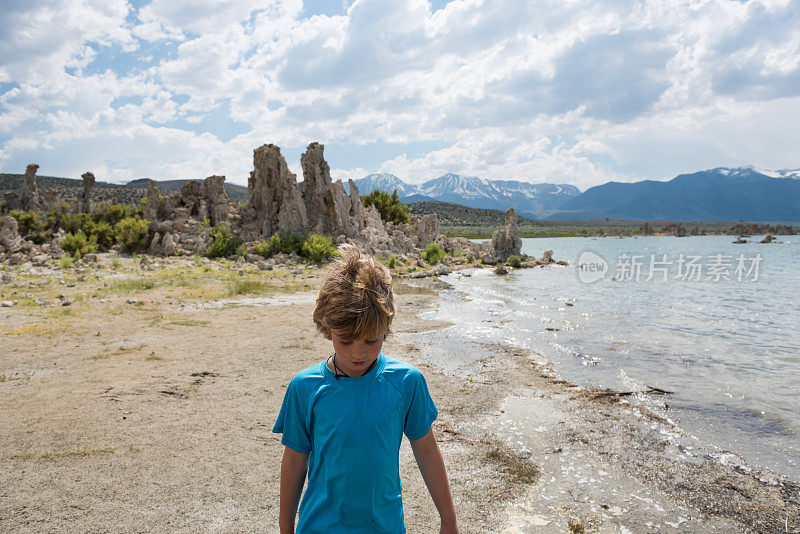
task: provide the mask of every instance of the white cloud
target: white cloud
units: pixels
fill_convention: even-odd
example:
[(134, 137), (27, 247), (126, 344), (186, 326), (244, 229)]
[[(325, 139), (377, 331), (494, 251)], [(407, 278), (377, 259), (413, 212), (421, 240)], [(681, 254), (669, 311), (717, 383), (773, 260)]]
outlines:
[[(428, 153), (389, 157), (378, 169), (330, 161), (335, 177), (345, 178), (380, 170), (418, 183), (449, 171), (488, 177), (574, 183), (582, 189), (612, 179), (668, 178), (675, 172), (746, 161), (764, 167), (798, 167), (790, 147), (800, 145), (800, 136), (792, 120), (800, 90), (800, 6), (795, 2), (662, 1), (545, 1), (456, 0), (432, 14), (427, 1), (356, 0), (343, 16), (301, 18), (302, 0), (204, 0), (154, 0), (134, 13), (124, 0), (79, 3), (52, 0), (32, 2), (9, 2), (0, 25), (0, 83), (16, 84), (0, 96), (1, 167), (11, 172), (32, 161), (51, 165), (46, 173), (75, 175), (92, 166), (110, 177), (185, 178), (218, 173), (244, 184), (254, 148), (266, 142), (296, 148), (314, 140), (352, 146), (352, 156), (376, 143), (436, 142), (439, 148)], [(108, 61), (110, 49), (119, 50), (118, 67), (98, 75), (93, 62)], [(121, 67), (138, 59), (139, 48), (156, 55), (148, 67)], [(227, 110), (243, 131), (218, 123), (220, 110)], [(178, 45), (160, 56), (147, 46), (173, 41)]]

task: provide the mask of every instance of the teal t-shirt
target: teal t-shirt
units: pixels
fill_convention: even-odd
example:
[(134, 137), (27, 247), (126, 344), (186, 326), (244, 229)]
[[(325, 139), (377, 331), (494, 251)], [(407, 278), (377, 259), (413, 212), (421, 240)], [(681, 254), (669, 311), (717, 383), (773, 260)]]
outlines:
[(368, 534), (396, 534), (405, 532), (399, 466), (399, 448), (404, 434), (411, 440), (420, 439), (427, 434), (439, 412), (431, 398), (423, 375), (413, 366), (379, 354), (378, 361), (370, 371), (361, 377), (335, 377), (323, 361), (298, 373), (288, 386), (273, 432), (283, 434), (281, 443), (296, 452), (309, 453), (307, 486), (299, 508), (298, 534)]

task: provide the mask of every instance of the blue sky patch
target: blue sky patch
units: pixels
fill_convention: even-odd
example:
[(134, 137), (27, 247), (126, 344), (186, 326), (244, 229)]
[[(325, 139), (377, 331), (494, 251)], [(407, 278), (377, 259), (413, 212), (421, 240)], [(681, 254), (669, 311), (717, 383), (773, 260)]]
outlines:
[(125, 52), (119, 44), (101, 47), (95, 43), (88, 44), (97, 51), (97, 56), (83, 71), (88, 75), (103, 73), (109, 70), (120, 76), (125, 76), (132, 73), (145, 70), (153, 65), (157, 65), (166, 60), (175, 59), (177, 55), (178, 43), (167, 41), (150, 42), (139, 40), (139, 47), (131, 53)]
[(229, 102), (224, 102), (215, 109), (205, 114), (200, 122), (196, 123), (192, 123), (182, 118), (162, 124), (153, 124), (154, 128), (162, 126), (190, 131), (198, 134), (205, 133), (210, 133), (217, 137), (221, 142), (226, 142), (241, 134), (251, 131), (252, 127), (248, 124), (236, 121), (230, 118), (230, 111)]

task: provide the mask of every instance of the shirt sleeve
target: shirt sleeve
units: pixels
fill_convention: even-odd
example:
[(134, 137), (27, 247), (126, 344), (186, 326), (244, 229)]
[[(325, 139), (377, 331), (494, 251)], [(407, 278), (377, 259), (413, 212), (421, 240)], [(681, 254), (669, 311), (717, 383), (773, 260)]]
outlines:
[(410, 386), (407, 390), (410, 396), (408, 409), (406, 415), (404, 428), (404, 432), (408, 439), (413, 441), (424, 437), (429, 431), (433, 422), (438, 417), (438, 410), (430, 396), (425, 378), (416, 368), (408, 374), (407, 378), (410, 382)]
[(311, 441), (308, 427), (307, 410), (308, 399), (302, 392), (304, 388), (300, 388), (296, 379), (291, 381), (284, 397), (280, 411), (272, 432), (283, 434), (281, 441), (282, 445), (288, 447), (296, 452), (303, 453), (311, 452)]

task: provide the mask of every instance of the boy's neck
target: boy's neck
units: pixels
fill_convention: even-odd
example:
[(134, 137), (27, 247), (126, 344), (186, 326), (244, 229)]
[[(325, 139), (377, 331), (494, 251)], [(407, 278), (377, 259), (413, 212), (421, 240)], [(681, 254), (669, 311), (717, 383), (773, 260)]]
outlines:
[(377, 364), (377, 362), (380, 356), (376, 357), (368, 367), (364, 371), (359, 374), (347, 374), (337, 366), (335, 361), (336, 355), (335, 354), (328, 358), (326, 362), (326, 366), (335, 376), (345, 378), (355, 378), (363, 376), (370, 372)]

